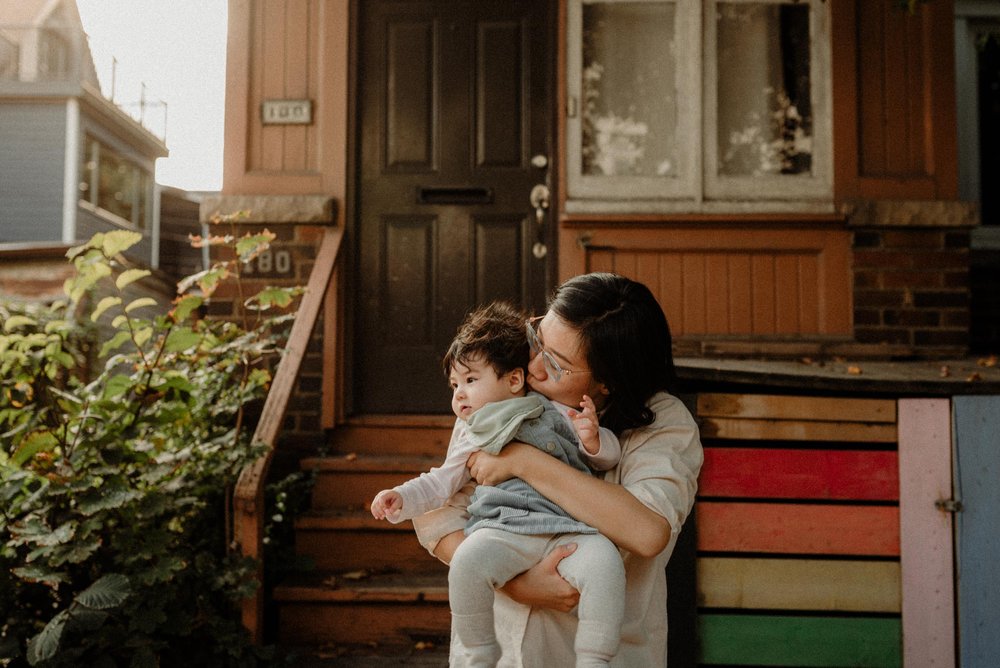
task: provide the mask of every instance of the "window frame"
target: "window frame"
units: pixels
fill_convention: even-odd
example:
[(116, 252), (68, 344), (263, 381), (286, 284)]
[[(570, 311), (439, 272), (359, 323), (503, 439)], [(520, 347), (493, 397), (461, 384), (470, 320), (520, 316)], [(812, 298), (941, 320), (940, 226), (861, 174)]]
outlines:
[[(87, 191), (81, 190), (78, 202), (94, 213), (120, 226), (145, 234), (152, 215), (153, 197), (153, 181), (152, 174), (137, 162), (104, 143), (100, 139), (88, 134), (83, 141), (84, 158), (79, 179), (80, 185), (87, 184)], [(107, 153), (113, 154), (119, 162), (131, 170), (129, 178), (132, 184), (130, 208), (132, 213), (130, 220), (100, 205), (100, 175), (102, 163), (102, 156)]]
[[(567, 11), (566, 73), (567, 103), (565, 128), (566, 164), (566, 213), (698, 213), (784, 211), (828, 212), (833, 210), (833, 124), (829, 2), (820, 0), (569, 0)], [(675, 42), (677, 51), (678, 129), (678, 154), (683, 168), (678, 178), (582, 175), (582, 75), (583, 5), (616, 3), (674, 3), (675, 9)], [(717, 80), (715, 8), (720, 3), (759, 4), (800, 4), (806, 2), (810, 9), (810, 88), (813, 127), (811, 173), (807, 175), (723, 176), (717, 174)]]

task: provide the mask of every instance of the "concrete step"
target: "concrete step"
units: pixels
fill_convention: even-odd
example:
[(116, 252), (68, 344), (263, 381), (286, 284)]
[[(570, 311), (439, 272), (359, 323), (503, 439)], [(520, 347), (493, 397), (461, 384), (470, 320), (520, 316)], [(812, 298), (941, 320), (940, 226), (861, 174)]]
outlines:
[(311, 558), (317, 569), (339, 571), (369, 569), (379, 571), (391, 570), (415, 573), (431, 573), (444, 572), (447, 568), (420, 546), (409, 521), (398, 524), (375, 520), (367, 510), (352, 511), (313, 511), (296, 519), (296, 553)]
[(350, 647), (366, 646), (374, 651), (391, 648), (393, 653), (414, 648), (419, 644), (424, 647), (446, 645), (450, 626), (447, 592), (447, 576), (444, 572), (420, 575), (408, 574), (373, 574), (369, 571), (341, 573), (320, 571), (282, 583), (274, 590), (274, 602), (278, 606), (279, 634), (282, 646), (308, 645), (316, 646), (342, 645)]
[(368, 509), (373, 498), (381, 490), (393, 487), (443, 462), (444, 457), (428, 456), (351, 454), (326, 457), (305, 458), (301, 463), (302, 469), (314, 471), (316, 475), (312, 495), (312, 509), (318, 511), (339, 509), (352, 510)]

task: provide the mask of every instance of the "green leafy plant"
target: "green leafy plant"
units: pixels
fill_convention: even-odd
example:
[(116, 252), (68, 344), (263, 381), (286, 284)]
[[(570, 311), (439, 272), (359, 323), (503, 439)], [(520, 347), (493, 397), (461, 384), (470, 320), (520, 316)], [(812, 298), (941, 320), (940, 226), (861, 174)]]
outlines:
[[(193, 240), (230, 256), (182, 283), (169, 311), (149, 318), (138, 315), (156, 307), (156, 300), (135, 292), (150, 271), (123, 266), (120, 254), (142, 239), (137, 233), (117, 231), (98, 235), (68, 252), (77, 274), (65, 284), (67, 300), (48, 306), (0, 304), (0, 568), (0, 666), (199, 666), (252, 665), (264, 655), (250, 646), (234, 610), (238, 600), (251, 592), (253, 565), (229, 548), (228, 508), (232, 484), (242, 467), (262, 451), (248, 436), (253, 411), (267, 391), (272, 363), (291, 317), (282, 311), (300, 291), (275, 287), (241, 300), (242, 323), (199, 317), (205, 300), (227, 280), (241, 296), (240, 268), (267, 248), (274, 235), (223, 235)], [(95, 357), (93, 337), (98, 326), (111, 329)]]

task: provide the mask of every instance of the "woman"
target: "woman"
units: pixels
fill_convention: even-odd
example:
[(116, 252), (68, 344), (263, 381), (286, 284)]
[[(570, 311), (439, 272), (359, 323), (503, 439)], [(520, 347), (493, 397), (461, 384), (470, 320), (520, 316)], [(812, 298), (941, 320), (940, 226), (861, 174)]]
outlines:
[[(577, 471), (531, 446), (510, 443), (497, 457), (478, 452), (468, 463), (474, 478), (482, 484), (493, 484), (517, 476), (577, 519), (596, 528), (621, 549), (627, 579), (625, 613), (620, 649), (611, 665), (642, 668), (666, 665), (666, 565), (683, 523), (692, 506), (703, 456), (696, 423), (680, 401), (668, 393), (674, 381), (670, 332), (662, 311), (647, 286), (613, 274), (595, 273), (572, 278), (557, 289), (546, 314), (535, 326), (537, 345), (527, 371), (530, 387), (554, 401), (576, 407), (584, 394), (591, 397), (601, 413), (601, 424), (621, 434), (621, 462), (602, 478)], [(571, 548), (557, 548), (543, 562), (507, 583), (495, 601), (496, 632), (504, 651), (500, 666), (573, 666), (576, 592), (557, 573), (556, 564), (571, 553)], [(451, 505), (413, 520), (421, 543), (446, 564), (463, 537), (465, 499), (457, 494)], [(451, 665), (460, 667), (462, 659), (453, 637)]]

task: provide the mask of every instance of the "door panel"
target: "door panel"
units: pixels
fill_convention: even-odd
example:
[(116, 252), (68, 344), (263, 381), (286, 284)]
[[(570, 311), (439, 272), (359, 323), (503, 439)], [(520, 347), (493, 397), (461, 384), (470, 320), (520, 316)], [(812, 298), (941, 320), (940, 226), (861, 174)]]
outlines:
[(548, 182), (548, 169), (531, 167), (531, 156), (544, 153), (551, 163), (551, 5), (538, 0), (446, 1), (367, 0), (359, 3), (361, 46), (359, 54), (359, 124), (361, 133), (358, 188), (358, 312), (355, 342), (355, 413), (440, 413), (449, 411), (449, 395), (439, 362), (460, 321), (471, 307), (496, 299), (509, 299), (532, 311), (542, 309), (553, 257), (535, 258), (531, 247), (540, 240), (552, 248), (552, 224), (538, 225), (528, 198), (533, 185)]

